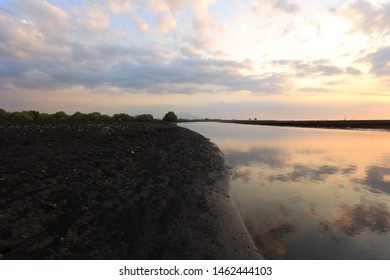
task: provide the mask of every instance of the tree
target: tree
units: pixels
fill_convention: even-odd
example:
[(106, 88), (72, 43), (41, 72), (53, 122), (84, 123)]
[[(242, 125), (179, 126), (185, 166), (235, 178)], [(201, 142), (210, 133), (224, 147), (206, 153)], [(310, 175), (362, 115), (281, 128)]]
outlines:
[(178, 121), (178, 119), (176, 115), (173, 111), (169, 111), (171, 112), (166, 113), (164, 117), (163, 116), (163, 121), (176, 122)]

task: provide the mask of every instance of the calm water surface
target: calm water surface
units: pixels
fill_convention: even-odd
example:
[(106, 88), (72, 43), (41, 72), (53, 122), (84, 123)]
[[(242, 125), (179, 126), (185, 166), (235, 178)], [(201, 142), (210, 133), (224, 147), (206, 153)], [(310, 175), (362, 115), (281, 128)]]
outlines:
[(272, 127), (251, 125), (213, 123), (187, 123), (179, 125), (198, 132), (211, 139), (225, 154), (233, 171), (231, 182), (233, 199), (243, 218), (248, 229), (256, 244), (262, 251), (266, 258), (275, 259), (390, 259), (390, 131), (367, 131), (297, 128)]

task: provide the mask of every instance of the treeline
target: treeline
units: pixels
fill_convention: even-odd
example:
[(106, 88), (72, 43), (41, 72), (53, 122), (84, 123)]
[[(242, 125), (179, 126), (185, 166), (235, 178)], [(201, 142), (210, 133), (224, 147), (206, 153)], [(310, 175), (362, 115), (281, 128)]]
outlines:
[(38, 111), (31, 110), (29, 111), (24, 111), (8, 112), (3, 109), (0, 109), (0, 119), (3, 120), (76, 120), (99, 121), (108, 121), (112, 120), (121, 121), (153, 121), (154, 119), (153, 115), (149, 114), (143, 114), (134, 116), (124, 113), (115, 114), (111, 116), (97, 112), (87, 113), (76, 112), (71, 115), (66, 114), (65, 112), (61, 111), (51, 114), (45, 113), (41, 113)]

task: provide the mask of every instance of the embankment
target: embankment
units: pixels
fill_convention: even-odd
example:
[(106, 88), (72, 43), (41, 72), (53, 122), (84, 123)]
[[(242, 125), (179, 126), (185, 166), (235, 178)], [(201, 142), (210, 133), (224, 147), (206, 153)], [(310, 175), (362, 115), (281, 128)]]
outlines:
[(0, 166), (0, 258), (7, 259), (254, 259), (261, 258), (249, 236), (229, 196), (229, 175), (225, 161), (218, 148), (201, 135), (172, 124), (127, 122), (13, 121), (1, 121), (0, 126), (0, 153), (2, 158)]

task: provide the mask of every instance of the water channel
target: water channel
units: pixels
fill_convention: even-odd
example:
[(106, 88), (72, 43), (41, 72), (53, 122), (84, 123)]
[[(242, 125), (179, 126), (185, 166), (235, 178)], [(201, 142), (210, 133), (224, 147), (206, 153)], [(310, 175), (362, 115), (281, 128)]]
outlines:
[(295, 128), (205, 122), (200, 123), (181, 123), (180, 126), (188, 128), (202, 134), (216, 144), (225, 155), (232, 169), (231, 190), (233, 200), (257, 246), (267, 259), (390, 259), (390, 131)]

